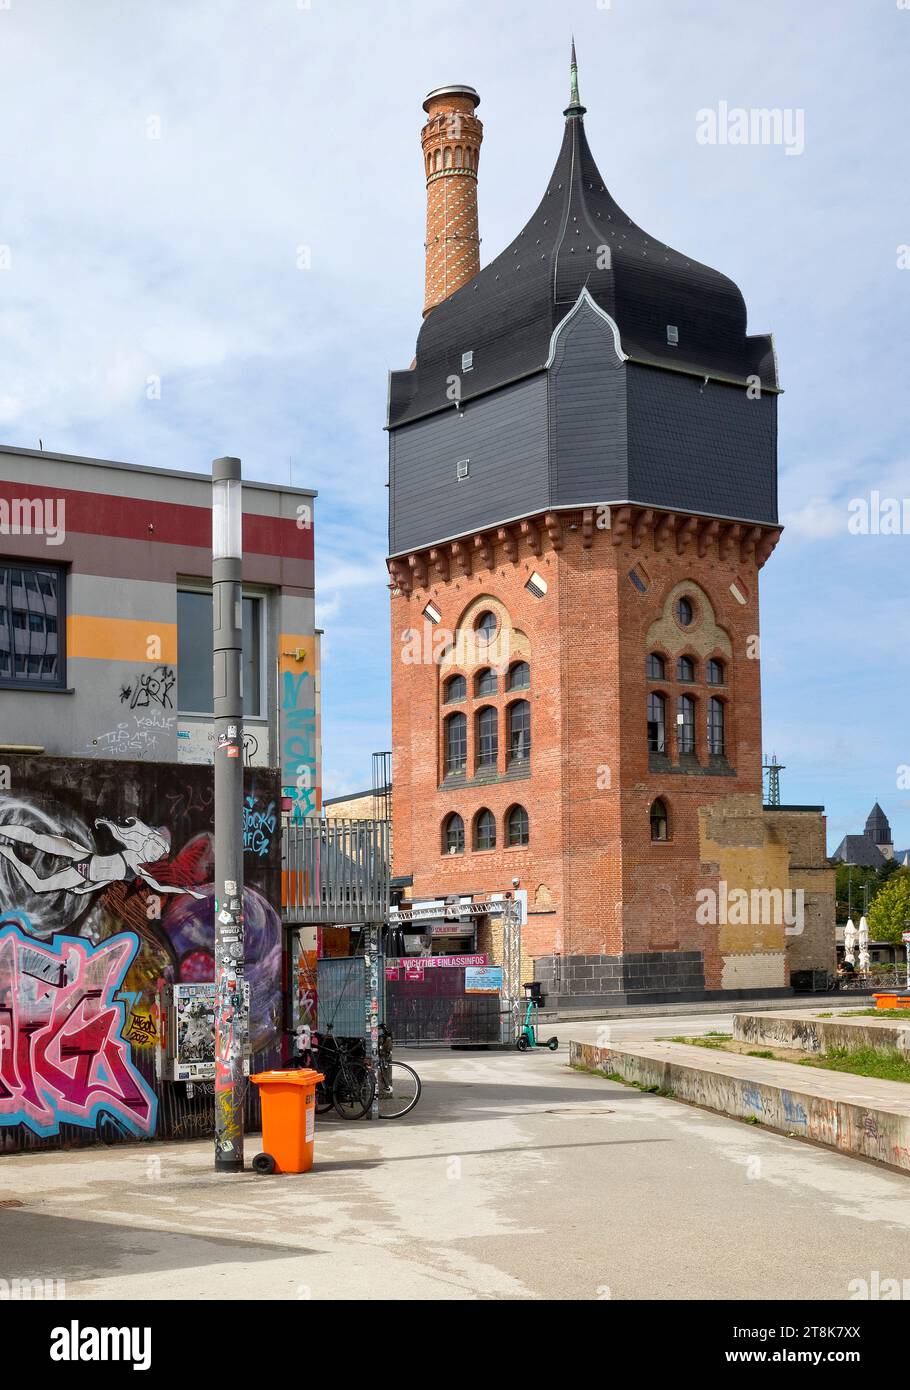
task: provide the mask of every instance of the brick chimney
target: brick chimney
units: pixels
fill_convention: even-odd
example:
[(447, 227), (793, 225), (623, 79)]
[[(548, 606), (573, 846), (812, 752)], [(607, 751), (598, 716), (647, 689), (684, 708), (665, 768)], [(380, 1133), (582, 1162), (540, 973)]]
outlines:
[(482, 122), (473, 114), (481, 99), (473, 88), (458, 84), (433, 89), (422, 104), (428, 118), (421, 132), (421, 140), (427, 184), (426, 276), (424, 315), (472, 278), (480, 270), (477, 192), (477, 172), (483, 132)]

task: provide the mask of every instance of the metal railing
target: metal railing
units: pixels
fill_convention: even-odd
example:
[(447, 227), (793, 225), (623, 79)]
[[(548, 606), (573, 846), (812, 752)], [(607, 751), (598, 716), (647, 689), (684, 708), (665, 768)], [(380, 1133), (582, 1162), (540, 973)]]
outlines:
[(386, 921), (389, 911), (389, 823), (385, 820), (323, 820), (313, 817), (285, 826), (282, 835), (282, 914), (288, 923), (316, 923), (328, 925), (354, 925)]

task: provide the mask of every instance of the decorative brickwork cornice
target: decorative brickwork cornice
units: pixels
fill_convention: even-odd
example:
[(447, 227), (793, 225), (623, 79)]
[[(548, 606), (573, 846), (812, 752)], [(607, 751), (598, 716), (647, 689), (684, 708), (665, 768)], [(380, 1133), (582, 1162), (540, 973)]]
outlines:
[(578, 531), (585, 550), (597, 544), (600, 538), (615, 545), (628, 541), (634, 549), (651, 549), (656, 553), (673, 545), (678, 555), (693, 553), (701, 559), (712, 553), (724, 561), (736, 556), (743, 565), (753, 559), (757, 569), (763, 567), (779, 540), (783, 528), (666, 511), (630, 504), (615, 507), (591, 507), (568, 511), (550, 511), (507, 525), (487, 528), (441, 544), (387, 560), (392, 588), (408, 593), (448, 579), (457, 570), (466, 577), (499, 564), (516, 564), (530, 555), (538, 558), (547, 550), (558, 553), (564, 549), (568, 535)]

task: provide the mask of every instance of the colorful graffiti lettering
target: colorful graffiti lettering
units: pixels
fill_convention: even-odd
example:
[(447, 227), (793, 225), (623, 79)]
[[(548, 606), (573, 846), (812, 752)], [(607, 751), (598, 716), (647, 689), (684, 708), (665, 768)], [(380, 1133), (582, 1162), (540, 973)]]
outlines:
[(313, 673), (309, 671), (299, 672), (284, 670), (282, 680), (282, 756), (281, 760), (282, 782), (282, 794), (291, 800), (291, 814), (296, 823), (318, 808), (317, 767), (316, 749), (317, 743), (315, 684)]
[(269, 803), (265, 810), (252, 794), (245, 798), (243, 809), (243, 849), (264, 858), (268, 855), (277, 823), (274, 801)]
[(0, 922), (0, 1126), (24, 1125), (43, 1137), (58, 1134), (63, 1122), (95, 1129), (106, 1112), (134, 1136), (154, 1134), (158, 1100), (130, 1059), (130, 1047), (123, 1034), (127, 1005), (117, 995), (140, 944), (134, 932), (121, 933), (95, 946), (80, 937), (57, 936), (49, 946), (27, 935), (30, 924), (24, 914)]

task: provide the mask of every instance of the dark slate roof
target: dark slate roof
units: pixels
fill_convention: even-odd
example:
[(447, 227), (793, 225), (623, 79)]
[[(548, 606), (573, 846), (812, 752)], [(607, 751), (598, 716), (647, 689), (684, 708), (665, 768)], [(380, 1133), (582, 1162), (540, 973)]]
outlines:
[[(569, 106), (561, 150), (542, 201), (518, 237), (473, 279), (429, 312), (420, 331), (414, 368), (390, 374), (389, 426), (453, 406), (447, 392), (449, 376), (460, 376), (462, 402), (545, 367), (553, 331), (576, 302), (583, 286), (618, 325), (625, 355), (647, 364), (740, 382), (757, 374), (765, 387), (778, 388), (771, 337), (747, 335), (746, 305), (738, 287), (724, 275), (678, 252), (641, 230), (613, 200), (595, 163), (584, 131), (583, 106)], [(610, 247), (610, 267), (598, 268), (598, 247)], [(679, 346), (667, 344), (667, 325), (678, 328)], [(473, 351), (473, 370), (462, 372), (462, 353)]]
[(832, 856), (833, 860), (860, 867), (869, 867), (878, 868), (887, 861), (876, 845), (867, 835), (846, 835)]
[(869, 814), (865, 826), (867, 832), (884, 829), (890, 831), (890, 826), (887, 818), (880, 805), (876, 802)]

